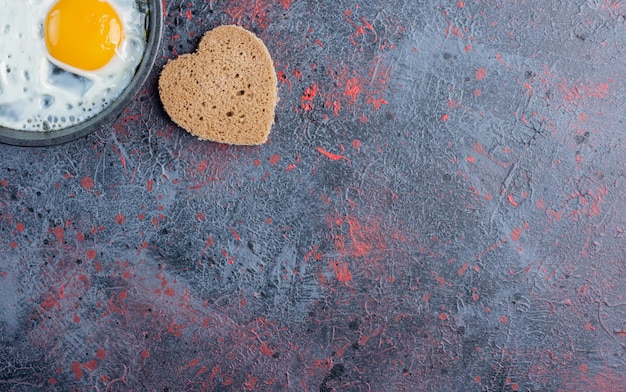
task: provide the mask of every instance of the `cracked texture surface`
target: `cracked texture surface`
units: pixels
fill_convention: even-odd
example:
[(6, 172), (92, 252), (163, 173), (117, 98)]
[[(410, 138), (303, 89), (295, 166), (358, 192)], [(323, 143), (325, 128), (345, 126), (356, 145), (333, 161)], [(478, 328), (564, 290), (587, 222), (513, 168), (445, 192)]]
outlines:
[[(116, 120), (86, 138), (62, 146), (34, 149), (0, 145), (0, 390), (197, 391), (531, 391), (613, 390), (626, 383), (626, 244), (626, 182), (624, 133), (626, 4), (610, 0), (571, 1), (344, 1), (250, 0), (186, 2), (165, 0), (166, 26), (161, 56), (153, 75), (132, 105)], [(205, 30), (231, 22), (250, 29), (265, 42), (275, 63), (281, 97), (269, 143), (258, 147), (234, 147), (199, 141), (170, 122), (159, 104), (155, 78), (166, 60), (194, 50)]]

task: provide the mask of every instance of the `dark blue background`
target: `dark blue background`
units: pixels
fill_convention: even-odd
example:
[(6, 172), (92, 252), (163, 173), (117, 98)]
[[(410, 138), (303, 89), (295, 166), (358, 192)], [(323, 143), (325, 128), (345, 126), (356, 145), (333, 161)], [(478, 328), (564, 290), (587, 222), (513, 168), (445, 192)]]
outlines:
[[(161, 56), (147, 85), (120, 118), (80, 140), (51, 148), (0, 147), (0, 389), (16, 391), (243, 391), (532, 391), (621, 390), (626, 383), (626, 263), (624, 103), (626, 93), (624, 51), (626, 5), (618, 1), (376, 1), (165, 1), (165, 30)], [(157, 98), (156, 77), (166, 60), (193, 51), (205, 30), (232, 22), (253, 30), (267, 45), (278, 73), (280, 101), (269, 143), (256, 147), (231, 147), (194, 139), (167, 119)]]

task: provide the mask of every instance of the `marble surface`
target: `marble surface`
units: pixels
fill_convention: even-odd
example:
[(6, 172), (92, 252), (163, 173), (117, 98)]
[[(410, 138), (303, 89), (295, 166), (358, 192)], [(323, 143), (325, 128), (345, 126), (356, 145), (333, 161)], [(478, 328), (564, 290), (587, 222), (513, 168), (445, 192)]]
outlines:
[[(612, 0), (430, 1), (164, 0), (165, 24), (161, 53), (148, 83), (118, 119), (79, 140), (55, 147), (29, 148), (0, 145), (0, 391), (612, 391), (626, 386), (626, 175), (624, 134), (626, 3)], [(278, 73), (280, 102), (268, 144), (254, 147), (234, 147), (199, 141), (173, 124), (162, 111), (156, 87), (158, 72), (168, 59), (193, 51), (204, 32), (222, 24), (239, 24), (256, 33), (267, 45)]]

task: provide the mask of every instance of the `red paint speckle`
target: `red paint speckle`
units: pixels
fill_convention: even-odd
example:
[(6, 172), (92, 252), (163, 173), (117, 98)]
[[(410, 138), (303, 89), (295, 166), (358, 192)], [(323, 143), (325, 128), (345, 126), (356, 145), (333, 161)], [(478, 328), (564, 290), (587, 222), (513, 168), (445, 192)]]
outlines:
[(476, 71), (475, 76), (475, 77), (477, 81), (481, 81), (484, 80), (487, 74), (487, 70), (485, 67), (481, 67)]
[(213, 246), (214, 242), (213, 238), (210, 236), (208, 236), (205, 242), (206, 246), (209, 247)]
[(285, 9), (286, 10), (288, 10), (292, 4), (293, 4), (294, 0), (279, 0), (281, 4)]
[(164, 294), (167, 296), (168, 296), (172, 297), (175, 296), (175, 292), (173, 288), (169, 287), (165, 290)]
[(463, 275), (469, 268), (469, 263), (466, 263), (458, 269), (457, 274), (459, 276)]
[(510, 193), (507, 197), (508, 202), (514, 207), (518, 207), (518, 203), (515, 200), (513, 195), (511, 194)]
[(500, 315), (499, 321), (502, 323), (507, 323), (508, 321), (508, 320), (507, 316), (503, 315), (501, 317)]
[(510, 66), (503, 60), (502, 56), (498, 53), (496, 53), (495, 56), (498, 62), (499, 62), (508, 67)]
[(71, 368), (75, 376), (76, 380), (81, 380), (83, 375), (83, 372), (80, 363), (76, 361), (75, 361), (71, 363)]
[(54, 385), (56, 385), (57, 381), (55, 378), (51, 377), (48, 380), (49, 384)]
[(331, 261), (331, 265), (334, 273), (337, 280), (345, 284), (349, 283), (352, 279), (352, 275), (348, 268), (346, 263), (341, 264), (339, 261)]
[(86, 256), (88, 260), (92, 260), (96, 258), (97, 254), (95, 250), (93, 249), (88, 249), (86, 252)]
[(16, 241), (12, 241), (10, 244), (10, 247), (13, 249), (17, 248), (18, 244)]
[(241, 241), (241, 239), (239, 235), (236, 230), (232, 227), (230, 227), (230, 229), (234, 236), (237, 241)]
[(516, 228), (512, 229), (510, 234), (512, 241), (519, 241), (521, 237), (522, 233), (522, 229), (518, 227)]
[(56, 299), (52, 296), (49, 296), (43, 301), (41, 305), (44, 310), (48, 311), (52, 309), (57, 303)]
[(121, 214), (117, 214), (115, 218), (115, 220), (116, 224), (121, 225), (125, 223), (125, 216)]
[(482, 379), (481, 376), (478, 375), (474, 377), (474, 382), (477, 383), (481, 383)]
[(269, 160), (270, 164), (274, 165), (278, 163), (281, 159), (281, 156), (277, 154), (274, 154), (270, 156)]
[(550, 218), (556, 222), (560, 221), (562, 218), (561, 213), (560, 213), (557, 211), (546, 209), (546, 213)]
[(249, 378), (245, 384), (245, 388), (249, 390), (250, 390), (254, 389), (258, 380), (258, 378), (257, 376), (253, 376)]
[(349, 104), (353, 104), (357, 101), (358, 96), (362, 91), (362, 83), (358, 77), (354, 77), (349, 79), (346, 83), (344, 94), (349, 100)]
[[(232, 23), (241, 24), (243, 20), (249, 19), (265, 30), (271, 22), (270, 17), (270, 12), (274, 4), (280, 4), (284, 10), (288, 10), (295, 0), (262, 1), (256, 0), (246, 0), (237, 2), (233, 1), (226, 2), (227, 6), (226, 11), (232, 18)], [(312, 32), (311, 28), (308, 32)]]
[(480, 97), (482, 94), (481, 90), (480, 89), (476, 89), (473, 91), (473, 95), (476, 97)]
[(96, 354), (97, 358), (102, 360), (103, 359), (104, 359), (106, 355), (106, 351), (103, 349), (99, 349)]
[(95, 370), (98, 365), (98, 362), (94, 359), (92, 359), (87, 362), (83, 364), (83, 367), (89, 371), (92, 372)]
[(208, 159), (207, 161), (206, 159), (197, 164), (197, 171), (200, 173), (205, 172), (208, 168)]
[(341, 159), (345, 160), (349, 162), (349, 161), (346, 157), (336, 154), (331, 153), (324, 149), (320, 147), (317, 147), (317, 151), (321, 153), (321, 154), (334, 161), (337, 161)]
[(154, 182), (151, 178), (150, 180), (148, 180), (146, 185), (148, 192), (151, 192), (153, 189)]
[(292, 85), (292, 84), (290, 80), (287, 77), (284, 71), (280, 71), (276, 73), (278, 78), (282, 83), (286, 83), (289, 87), (291, 91)]
[(366, 103), (370, 104), (374, 107), (375, 111), (380, 109), (382, 105), (387, 105), (388, 103), (386, 100), (380, 97), (376, 98), (371, 96), (366, 98)]
[(545, 210), (546, 208), (545, 201), (544, 203), (543, 199), (538, 199), (535, 204), (537, 208), (541, 210)]
[(140, 354), (141, 356), (141, 357), (145, 358), (149, 358), (150, 356), (150, 355), (149, 351), (144, 349), (145, 350), (142, 350)]
[(483, 146), (479, 142), (475, 142), (472, 147), (475, 152), (482, 155), (486, 155), (486, 153)]
[(352, 145), (354, 149), (360, 150), (361, 146), (361, 141), (359, 139), (355, 139), (352, 141)]
[(25, 225), (22, 223), (17, 223), (16, 226), (16, 230), (18, 233), (22, 233), (25, 229)]
[(4, 187), (8, 187), (8, 183), (6, 179), (2, 179), (1, 181), (0, 179), (0, 185), (2, 185)]
[(200, 211), (199, 210), (196, 214), (196, 219), (199, 221), (205, 221), (206, 217), (204, 213)]
[(449, 118), (449, 115), (447, 114), (443, 114), (441, 118), (442, 122), (446, 122)]
[(83, 177), (80, 182), (81, 186), (86, 190), (91, 190), (94, 186), (95, 185), (94, 180), (90, 177)]
[(75, 323), (79, 323), (80, 321), (80, 317), (78, 315), (74, 315), (73, 318), (73, 322)]
[(274, 350), (273, 350), (266, 345), (267, 344), (263, 344), (260, 348), (260, 350), (262, 354), (267, 356), (271, 356), (274, 354)]
[(57, 240), (58, 243), (62, 243), (64, 239), (64, 236), (65, 232), (63, 227), (62, 226), (58, 226), (51, 230)]
[(310, 111), (314, 108), (313, 100), (317, 95), (319, 91), (319, 89), (317, 83), (314, 83), (314, 84), (306, 88), (304, 93), (301, 98), (302, 103), (301, 106), (305, 111)]
[(577, 105), (579, 101), (586, 99), (590, 97), (601, 99), (605, 98), (608, 94), (609, 89), (609, 85), (606, 83), (597, 83), (597, 84), (566, 86), (564, 83), (559, 86), (564, 92), (563, 98), (569, 102)]
[[(324, 106), (328, 108), (332, 108), (335, 116), (336, 117), (338, 116), (341, 109), (341, 105), (340, 101), (337, 100), (333, 100), (335, 101), (328, 99), (324, 104)], [(327, 118), (328, 120), (328, 115), (324, 115), (326, 120)]]

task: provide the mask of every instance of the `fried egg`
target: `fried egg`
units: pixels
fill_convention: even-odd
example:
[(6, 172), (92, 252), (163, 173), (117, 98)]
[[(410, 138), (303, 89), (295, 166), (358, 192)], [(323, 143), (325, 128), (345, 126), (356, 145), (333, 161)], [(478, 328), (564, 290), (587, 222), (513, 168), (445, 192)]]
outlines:
[(46, 131), (66, 128), (84, 121), (98, 114), (118, 97), (131, 80), (143, 56), (146, 41), (145, 22), (146, 15), (139, 10), (135, 0), (0, 0), (0, 106), (0, 126), (27, 131)]

